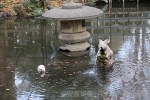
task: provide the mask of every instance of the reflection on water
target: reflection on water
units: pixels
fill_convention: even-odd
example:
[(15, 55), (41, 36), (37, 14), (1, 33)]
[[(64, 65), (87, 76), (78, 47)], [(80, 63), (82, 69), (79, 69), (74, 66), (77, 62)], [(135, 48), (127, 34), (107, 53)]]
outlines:
[[(72, 100), (76, 99), (81, 100), (103, 100), (106, 98), (111, 98), (114, 100), (150, 100), (150, 74), (149, 76), (150, 70), (149, 66), (150, 62), (150, 54), (149, 50), (150, 38), (150, 22), (149, 18), (150, 12), (149, 13), (150, 8), (141, 6), (140, 5), (137, 11), (137, 8), (129, 8), (123, 5), (123, 8), (114, 7), (111, 9), (107, 8), (106, 7), (102, 18), (90, 19), (86, 20), (87, 31), (91, 32), (91, 36), (89, 40), (91, 47), (87, 55), (76, 57), (67, 57), (62, 54), (58, 51), (59, 46), (63, 44), (58, 40), (59, 26), (58, 22), (54, 21), (46, 20), (41, 20), (40, 18), (32, 19), (18, 19), (14, 21), (7, 20), (0, 23), (0, 91), (0, 100), (10, 100), (9, 98), (13, 98), (11, 100)], [(112, 71), (104, 73), (99, 71), (95, 64), (96, 57), (95, 56), (98, 49), (98, 38), (105, 39), (109, 36), (111, 37), (111, 43), (109, 44), (110, 48), (114, 51), (114, 56), (115, 62)], [(46, 76), (43, 78), (41, 78), (36, 70), (37, 66), (41, 64), (46, 64)]]

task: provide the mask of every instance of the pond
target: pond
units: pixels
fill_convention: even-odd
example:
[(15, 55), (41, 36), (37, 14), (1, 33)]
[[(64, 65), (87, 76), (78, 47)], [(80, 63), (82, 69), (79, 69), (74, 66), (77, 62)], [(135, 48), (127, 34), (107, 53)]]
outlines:
[[(20, 19), (10, 19), (1, 21), (0, 26), (0, 100), (76, 100), (74, 99), (81, 100), (150, 100), (150, 66), (149, 68), (150, 60), (150, 50), (149, 52), (150, 44), (150, 7), (143, 4), (136, 5), (136, 2), (134, 7), (130, 4), (105, 5), (100, 7), (104, 12), (102, 18), (95, 18), (86, 20), (87, 31), (91, 33), (91, 37), (87, 40), (91, 45), (89, 52), (83, 56), (68, 57), (58, 51), (60, 45), (62, 45), (61, 41), (58, 38), (59, 31), (60, 29), (59, 22), (51, 20), (45, 20), (40, 18)], [(106, 39), (110, 37), (111, 42), (108, 44), (114, 53), (114, 62), (112, 71), (106, 72), (99, 72), (95, 66), (96, 54), (98, 50), (98, 43), (99, 39)], [(37, 66), (41, 64), (46, 64), (46, 77), (41, 78), (37, 71)]]

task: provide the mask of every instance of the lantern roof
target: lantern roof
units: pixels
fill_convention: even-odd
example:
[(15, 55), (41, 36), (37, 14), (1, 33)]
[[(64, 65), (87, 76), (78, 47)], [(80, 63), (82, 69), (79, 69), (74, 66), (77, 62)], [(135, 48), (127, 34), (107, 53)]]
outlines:
[(75, 3), (71, 0), (71, 2), (66, 4), (62, 4), (62, 6), (58, 8), (54, 8), (50, 10), (49, 10), (42, 14), (42, 16), (49, 19), (60, 20), (75, 20), (82, 19), (86, 19), (94, 17), (98, 17), (102, 15), (103, 11), (97, 8), (93, 7), (86, 6), (82, 6), (82, 4), (80, 3)]

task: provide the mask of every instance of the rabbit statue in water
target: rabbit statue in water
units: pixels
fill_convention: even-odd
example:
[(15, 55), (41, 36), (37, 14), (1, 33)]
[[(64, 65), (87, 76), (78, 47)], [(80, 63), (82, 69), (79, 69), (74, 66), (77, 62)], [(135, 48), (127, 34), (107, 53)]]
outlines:
[(39, 65), (37, 69), (37, 70), (41, 75), (39, 76), (44, 77), (45, 75), (45, 66), (43, 65)]
[(104, 40), (99, 39), (98, 49), (99, 47), (99, 49), (96, 56), (97, 60), (96, 62), (98, 65), (102, 63), (103, 64), (107, 66), (111, 66), (113, 63), (113, 52), (109, 47), (107, 44), (110, 42), (110, 39), (107, 39), (103, 41)]

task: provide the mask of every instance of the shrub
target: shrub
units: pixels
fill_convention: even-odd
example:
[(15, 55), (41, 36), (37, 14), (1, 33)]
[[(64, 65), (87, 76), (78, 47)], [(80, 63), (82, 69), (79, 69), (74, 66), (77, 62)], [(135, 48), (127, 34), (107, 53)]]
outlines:
[(3, 4), (0, 4), (0, 12), (1, 10), (4, 6)]
[(20, 4), (16, 4), (13, 8), (13, 9), (18, 15), (20, 13), (21, 9), (22, 8)]

